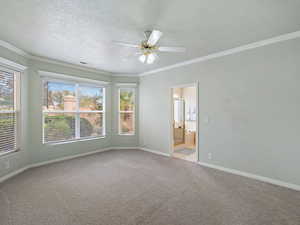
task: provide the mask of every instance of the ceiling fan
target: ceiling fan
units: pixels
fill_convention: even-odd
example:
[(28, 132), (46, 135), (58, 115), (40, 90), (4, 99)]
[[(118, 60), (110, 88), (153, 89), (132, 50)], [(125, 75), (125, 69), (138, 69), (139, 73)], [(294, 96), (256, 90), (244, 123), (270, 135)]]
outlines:
[(186, 50), (185, 48), (181, 47), (170, 47), (158, 46), (157, 44), (163, 33), (161, 31), (157, 30), (154, 30), (150, 31), (144, 31), (145, 39), (146, 40), (142, 40), (140, 44), (133, 44), (122, 42), (113, 42), (119, 45), (129, 47), (136, 48), (140, 49), (139, 55), (140, 53), (139, 59), (142, 63), (151, 64), (157, 59), (158, 59), (158, 52), (185, 52)]

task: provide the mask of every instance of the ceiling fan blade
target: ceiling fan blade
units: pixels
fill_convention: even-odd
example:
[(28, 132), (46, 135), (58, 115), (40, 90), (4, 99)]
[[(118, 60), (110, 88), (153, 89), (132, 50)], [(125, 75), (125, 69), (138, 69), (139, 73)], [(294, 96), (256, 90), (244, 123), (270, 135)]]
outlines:
[(134, 44), (123, 42), (113, 41), (114, 44), (126, 47), (139, 48), (140, 46), (141, 45), (135, 44)]
[(162, 32), (157, 30), (153, 30), (151, 33), (151, 34), (147, 42), (148, 45), (150, 46), (154, 46), (159, 40), (163, 33)]
[(186, 48), (182, 47), (164, 47), (162, 46), (158, 48), (159, 51), (164, 52), (185, 52), (186, 50)]

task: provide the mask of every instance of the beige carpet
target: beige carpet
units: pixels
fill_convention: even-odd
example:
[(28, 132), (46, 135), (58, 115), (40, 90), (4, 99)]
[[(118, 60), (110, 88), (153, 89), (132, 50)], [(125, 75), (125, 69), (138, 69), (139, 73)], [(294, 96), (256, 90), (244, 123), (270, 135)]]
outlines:
[(0, 225), (128, 225), (245, 225), (300, 225), (300, 192), (294, 191), (276, 186), (202, 167), (192, 163), (177, 159), (173, 159), (136, 150), (121, 150), (101, 153), (77, 159), (67, 161), (29, 170), (20, 175), (0, 184)]

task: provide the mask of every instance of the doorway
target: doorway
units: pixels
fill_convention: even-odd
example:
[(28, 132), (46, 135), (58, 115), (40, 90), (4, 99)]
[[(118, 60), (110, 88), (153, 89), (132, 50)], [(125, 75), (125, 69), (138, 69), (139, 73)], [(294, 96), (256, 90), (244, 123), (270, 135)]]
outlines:
[(171, 150), (171, 154), (173, 157), (182, 159), (194, 162), (198, 162), (198, 123), (197, 84), (189, 84), (191, 85), (186, 85), (174, 87), (171, 89), (172, 113), (172, 122), (171, 129), (172, 137)]

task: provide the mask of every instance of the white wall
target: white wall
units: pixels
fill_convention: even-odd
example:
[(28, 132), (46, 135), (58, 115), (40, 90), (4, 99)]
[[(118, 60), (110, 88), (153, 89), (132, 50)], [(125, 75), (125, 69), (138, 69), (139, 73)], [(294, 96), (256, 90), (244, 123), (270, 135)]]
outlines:
[[(295, 39), (215, 59), (141, 77), (140, 82), (140, 146), (166, 153), (170, 151), (170, 117), (171, 113), (170, 86), (199, 82), (199, 147), (200, 161), (276, 179), (300, 185), (300, 178), (299, 174), (300, 168), (299, 160), (300, 156), (300, 122), (299, 118), (300, 112), (300, 39)], [(212, 153), (212, 160), (208, 160), (208, 153)]]

